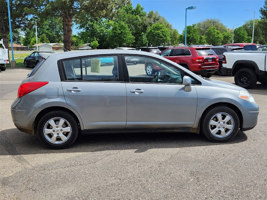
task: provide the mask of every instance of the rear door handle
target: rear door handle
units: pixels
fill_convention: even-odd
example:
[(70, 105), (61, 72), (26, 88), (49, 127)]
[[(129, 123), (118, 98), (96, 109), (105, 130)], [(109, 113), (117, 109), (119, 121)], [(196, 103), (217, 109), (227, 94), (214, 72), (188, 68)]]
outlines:
[(140, 94), (140, 93), (144, 93), (144, 90), (140, 89), (136, 89), (134, 90), (130, 90), (131, 93)]
[(77, 93), (77, 92), (81, 92), (81, 89), (77, 88), (79, 87), (74, 87), (71, 89), (67, 89), (68, 92)]

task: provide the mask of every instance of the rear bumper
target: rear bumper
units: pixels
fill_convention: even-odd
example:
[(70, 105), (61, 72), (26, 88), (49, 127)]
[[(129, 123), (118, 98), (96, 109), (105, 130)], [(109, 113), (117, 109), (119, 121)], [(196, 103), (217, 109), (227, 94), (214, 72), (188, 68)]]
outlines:
[(214, 68), (210, 69), (203, 69), (200, 71), (192, 71), (195, 73), (199, 75), (205, 76), (206, 75), (211, 75), (215, 74), (218, 70), (217, 68)]

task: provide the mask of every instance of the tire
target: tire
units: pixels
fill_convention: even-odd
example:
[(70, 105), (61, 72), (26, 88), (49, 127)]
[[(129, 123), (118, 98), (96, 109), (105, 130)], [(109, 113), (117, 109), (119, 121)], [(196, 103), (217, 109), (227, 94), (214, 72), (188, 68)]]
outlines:
[(46, 145), (51, 148), (58, 149), (66, 148), (71, 146), (76, 140), (78, 136), (79, 132), (79, 129), (78, 124), (74, 117), (70, 114), (66, 112), (62, 111), (53, 111), (44, 115), (39, 121), (37, 127), (37, 137)]
[(235, 75), (234, 80), (235, 80), (235, 84), (242, 87), (247, 89), (256, 87), (257, 79), (256, 75), (251, 69), (245, 68), (242, 69), (238, 70)]
[(221, 106), (213, 108), (207, 112), (202, 121), (201, 127), (201, 131), (208, 140), (216, 142), (224, 142), (228, 141), (236, 136), (239, 130), (240, 124), (239, 118), (235, 111), (228, 107), (224, 106)]
[(146, 65), (145, 68), (146, 73), (148, 76), (152, 76), (156, 73), (155, 72), (153, 65), (150, 63)]
[(26, 60), (24, 62), (24, 67), (27, 68), (28, 68), (28, 66)]

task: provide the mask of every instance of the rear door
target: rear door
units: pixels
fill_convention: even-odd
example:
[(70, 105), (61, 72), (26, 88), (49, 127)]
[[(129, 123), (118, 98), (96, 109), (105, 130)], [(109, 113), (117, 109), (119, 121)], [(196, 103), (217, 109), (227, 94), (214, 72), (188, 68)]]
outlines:
[(82, 118), (85, 129), (102, 129), (125, 128), (126, 122), (126, 92), (125, 83), (121, 81), (121, 74), (119, 66), (119, 56), (110, 55), (110, 56), (87, 57), (70, 59), (62, 61), (62, 66), (64, 70), (66, 80), (62, 82), (63, 91), (67, 102), (80, 116)]

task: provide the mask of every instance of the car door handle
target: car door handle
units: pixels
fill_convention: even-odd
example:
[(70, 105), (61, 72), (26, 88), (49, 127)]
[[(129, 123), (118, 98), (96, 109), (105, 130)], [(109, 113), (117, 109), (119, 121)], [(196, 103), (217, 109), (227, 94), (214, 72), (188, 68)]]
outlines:
[(81, 92), (81, 89), (77, 88), (79, 87), (74, 87), (71, 89), (67, 89), (68, 92), (77, 93), (77, 92)]
[(144, 90), (140, 89), (136, 89), (134, 90), (130, 90), (131, 93), (140, 94), (140, 93), (144, 93)]

